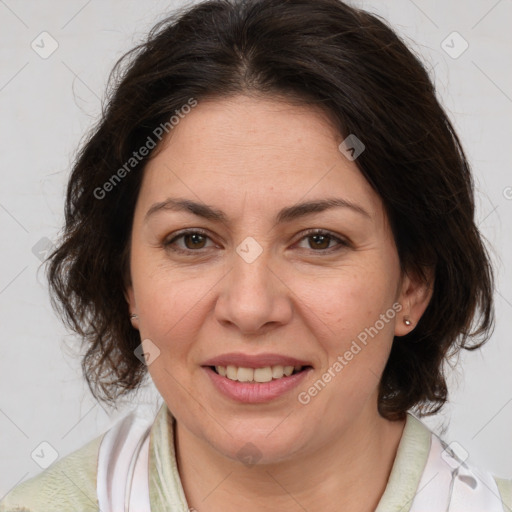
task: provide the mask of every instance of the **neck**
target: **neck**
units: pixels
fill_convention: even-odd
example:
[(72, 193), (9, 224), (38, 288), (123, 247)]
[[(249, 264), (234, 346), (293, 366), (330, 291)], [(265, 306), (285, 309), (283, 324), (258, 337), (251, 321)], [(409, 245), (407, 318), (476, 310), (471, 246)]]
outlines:
[(331, 437), (319, 445), (316, 439), (314, 449), (277, 463), (247, 466), (223, 455), (178, 423), (175, 430), (176, 455), (181, 481), (189, 506), (200, 512), (234, 512), (242, 509), (248, 512), (274, 511), (321, 510), (325, 512), (344, 510), (355, 512), (374, 511), (385, 489), (406, 421), (391, 422), (381, 417), (376, 410), (361, 413), (341, 435)]

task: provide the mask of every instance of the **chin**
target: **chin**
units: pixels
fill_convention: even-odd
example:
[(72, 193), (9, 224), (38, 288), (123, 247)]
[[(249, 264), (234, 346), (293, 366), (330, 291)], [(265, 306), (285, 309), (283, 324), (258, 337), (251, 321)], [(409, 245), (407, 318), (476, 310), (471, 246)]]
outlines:
[(246, 466), (273, 464), (292, 459), (303, 444), (304, 429), (298, 429), (283, 428), (279, 425), (279, 421), (265, 422), (265, 427), (255, 428), (253, 419), (249, 424), (243, 421), (239, 423), (236, 430), (227, 428), (229, 434), (222, 429), (222, 439), (210, 439), (209, 443), (219, 452), (226, 457), (241, 462)]

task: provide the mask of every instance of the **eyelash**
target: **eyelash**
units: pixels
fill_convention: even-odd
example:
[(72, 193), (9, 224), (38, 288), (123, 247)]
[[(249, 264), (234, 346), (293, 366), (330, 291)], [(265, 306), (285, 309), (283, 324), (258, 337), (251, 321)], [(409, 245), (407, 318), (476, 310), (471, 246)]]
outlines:
[[(337, 242), (338, 246), (332, 247), (321, 250), (308, 249), (311, 251), (320, 255), (327, 255), (345, 248), (350, 247), (350, 243), (334, 235), (328, 231), (320, 229), (311, 229), (305, 231), (303, 235), (299, 240), (299, 242), (312, 236), (317, 235), (327, 236), (333, 241)], [(198, 228), (182, 230), (176, 234), (169, 240), (164, 242), (163, 245), (165, 248), (177, 253), (187, 254), (191, 256), (195, 253), (199, 253), (203, 251), (203, 248), (197, 250), (176, 248), (178, 247), (174, 246), (173, 245), (177, 240), (187, 235), (199, 234), (211, 240), (211, 239), (207, 232)]]

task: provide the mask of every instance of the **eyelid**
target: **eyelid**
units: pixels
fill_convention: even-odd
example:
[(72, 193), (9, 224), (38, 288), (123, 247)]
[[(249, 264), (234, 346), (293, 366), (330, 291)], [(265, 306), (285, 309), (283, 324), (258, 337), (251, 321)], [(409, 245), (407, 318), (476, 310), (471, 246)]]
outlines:
[[(174, 232), (169, 236), (164, 238), (163, 243), (164, 247), (169, 245), (178, 239), (184, 236), (191, 234), (199, 234), (212, 241), (212, 237), (210, 236), (209, 232), (201, 228), (184, 228), (184, 229)], [(193, 252), (195, 251), (188, 250), (185, 252)], [(200, 252), (199, 251), (194, 252)]]
[(339, 250), (342, 247), (352, 247), (352, 244), (349, 240), (326, 229), (318, 228), (310, 228), (300, 233), (300, 237), (297, 243), (301, 242), (304, 239), (316, 234), (327, 236), (331, 238), (332, 240), (337, 242), (337, 246), (331, 247), (327, 249), (316, 251), (309, 249), (310, 251), (315, 252), (321, 254), (327, 254), (333, 251)]
[[(294, 245), (296, 245), (305, 239), (316, 234), (327, 236), (333, 241), (337, 243), (335, 246), (320, 250), (308, 249), (303, 249), (319, 256), (328, 255), (344, 248), (353, 247), (352, 243), (347, 239), (332, 232), (326, 229), (318, 228), (311, 228), (305, 230), (300, 233), (300, 237)], [(170, 237), (166, 237), (163, 242), (163, 247), (177, 253), (192, 255), (195, 253), (200, 256), (207, 248), (201, 248), (196, 250), (190, 249), (185, 249), (170, 246), (178, 239), (190, 234), (199, 234), (210, 240), (215, 246), (215, 243), (207, 230), (200, 228), (185, 228), (176, 232), (172, 233)]]

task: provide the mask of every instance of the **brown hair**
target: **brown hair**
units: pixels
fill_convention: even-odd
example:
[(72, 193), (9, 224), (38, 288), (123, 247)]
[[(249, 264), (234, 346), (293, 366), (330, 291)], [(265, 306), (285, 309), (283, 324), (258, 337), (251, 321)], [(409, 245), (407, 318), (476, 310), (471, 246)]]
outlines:
[[(392, 228), (403, 271), (425, 277), (425, 269), (434, 268), (435, 282), (432, 298), (418, 325), (406, 336), (396, 337), (380, 383), (379, 414), (389, 419), (403, 418), (406, 411), (414, 406), (419, 414), (431, 414), (440, 409), (448, 397), (443, 363), (462, 348), (471, 350), (479, 347), (489, 338), (493, 324), (493, 275), (487, 253), (474, 220), (473, 184), (469, 166), (454, 128), (437, 100), (433, 85), (423, 65), (387, 24), (375, 16), (335, 0), (211, 0), (180, 10), (154, 26), (146, 41), (123, 56), (112, 70), (108, 100), (100, 120), (79, 152), (68, 185), (65, 210), (65, 227), (61, 243), (49, 259), (48, 273), (53, 303), (69, 326), (82, 337), (87, 348), (82, 360), (83, 373), (95, 398), (114, 405), (117, 398), (139, 387), (148, 370), (133, 353), (140, 344), (139, 332), (132, 327), (124, 294), (129, 261), (129, 242), (135, 205), (145, 164), (155, 150), (127, 169), (126, 163), (172, 115), (190, 101), (242, 93), (286, 98), (322, 108), (332, 116), (342, 136), (353, 134), (367, 146), (356, 162), (361, 172), (382, 199)], [(123, 180), (112, 181), (115, 174)]]

